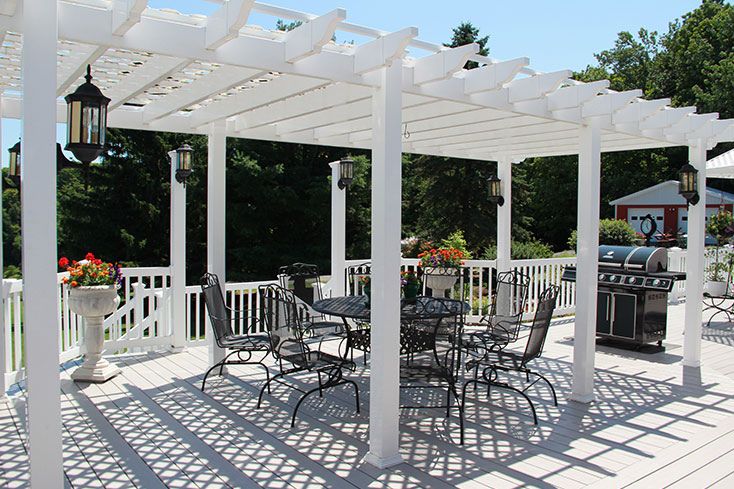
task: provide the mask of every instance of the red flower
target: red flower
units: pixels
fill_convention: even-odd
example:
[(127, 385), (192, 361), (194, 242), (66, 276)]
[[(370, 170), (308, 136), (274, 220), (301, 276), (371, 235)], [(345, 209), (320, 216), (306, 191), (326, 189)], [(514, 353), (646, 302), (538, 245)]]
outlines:
[(102, 260), (100, 259), (96, 259), (92, 262), (96, 265), (102, 265)]
[(68, 258), (64, 257), (62, 257), (61, 259), (60, 257), (58, 264), (60, 268), (65, 268), (68, 266), (69, 262)]
[(86, 260), (91, 261), (95, 260), (95, 257), (92, 252), (88, 252), (85, 257)]

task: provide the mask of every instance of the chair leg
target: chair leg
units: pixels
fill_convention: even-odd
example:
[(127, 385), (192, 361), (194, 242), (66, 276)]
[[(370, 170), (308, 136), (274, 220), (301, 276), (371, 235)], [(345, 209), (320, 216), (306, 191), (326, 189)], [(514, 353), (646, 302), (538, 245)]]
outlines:
[(321, 373), (320, 371), (317, 372), (318, 378), (318, 385), (319, 397), (322, 398), (323, 398), (323, 389)]
[(306, 398), (311, 394), (321, 390), (323, 388), (320, 386), (306, 392), (299, 400), (294, 409), (291, 422), (291, 427), (294, 427), (298, 411), (301, 405)]
[(355, 381), (350, 380), (345, 380), (346, 383), (353, 385), (355, 391), (356, 407), (356, 411), (359, 415), (360, 411), (359, 392), (359, 390), (357, 385)]
[(534, 404), (527, 394), (524, 392), (508, 384), (493, 383), (495, 386), (508, 389), (513, 391), (523, 396), (528, 402), (530, 406), (532, 413), (535, 425), (539, 424)]
[(556, 406), (558, 406), (557, 398), (555, 390), (553, 386), (547, 378), (540, 374), (536, 372), (529, 372), (529, 374), (531, 374), (535, 375), (541, 379), (547, 384), (551, 391), (553, 398), (555, 407)]
[(257, 408), (259, 409), (261, 405), (261, 403), (265, 390), (268, 390), (268, 393), (270, 393), (270, 384), (275, 380), (278, 378), (283, 376), (283, 373), (279, 373), (274, 376), (269, 378), (268, 379), (261, 389), (258, 398)]
[(202, 383), (201, 390), (203, 393), (205, 390), (205, 384), (208, 377), (210, 373), (214, 370), (219, 367), (221, 373), (221, 368), (223, 368), (224, 362), (225, 361), (221, 361), (213, 366), (209, 369), (207, 371), (204, 376)]

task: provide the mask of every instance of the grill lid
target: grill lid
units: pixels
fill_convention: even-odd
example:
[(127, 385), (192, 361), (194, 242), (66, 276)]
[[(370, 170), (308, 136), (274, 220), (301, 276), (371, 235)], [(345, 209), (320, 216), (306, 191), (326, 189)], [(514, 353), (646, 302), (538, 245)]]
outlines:
[(599, 268), (611, 268), (622, 270), (638, 271), (648, 273), (653, 273), (662, 272), (667, 270), (667, 249), (663, 248), (646, 247), (613, 246), (603, 245), (599, 247)]

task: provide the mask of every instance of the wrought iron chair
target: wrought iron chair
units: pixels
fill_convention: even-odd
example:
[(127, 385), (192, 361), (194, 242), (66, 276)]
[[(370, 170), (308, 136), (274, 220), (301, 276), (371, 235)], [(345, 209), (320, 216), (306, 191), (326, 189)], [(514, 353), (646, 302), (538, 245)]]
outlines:
[[(539, 299), (535, 316), (528, 337), (526, 347), (522, 353), (518, 353), (502, 350), (495, 352), (497, 360), (491, 363), (484, 368), (481, 379), (475, 378), (468, 381), (463, 385), (462, 402), (464, 407), (468, 385), (486, 385), (489, 391), (492, 386), (508, 389), (520, 394), (528, 401), (533, 415), (534, 423), (539, 424), (534, 404), (526, 392), (534, 385), (541, 380), (547, 384), (552, 394), (554, 405), (558, 405), (555, 390), (549, 380), (541, 374), (530, 369), (528, 365), (531, 361), (541, 356), (545, 340), (549, 329), (559, 290), (558, 286), (551, 286), (544, 290)], [(521, 389), (513, 386), (508, 381), (499, 381), (498, 372), (518, 372), (525, 375), (528, 385)], [(530, 383), (531, 376), (537, 377)], [(468, 370), (474, 367), (467, 365)]]
[[(256, 317), (247, 317), (240, 311), (234, 310), (226, 305), (218, 277), (214, 274), (208, 273), (201, 277), (201, 288), (216, 343), (221, 348), (229, 351), (222, 360), (210, 368), (203, 377), (201, 391), (205, 390), (206, 381), (211, 372), (218, 368), (221, 376), (225, 365), (233, 365), (256, 364), (264, 368), (267, 380), (270, 379), (269, 368), (261, 361), (252, 361), (253, 353), (260, 352), (264, 353), (263, 360), (270, 351), (270, 341), (267, 333), (253, 333), (235, 334), (231, 323), (246, 319), (245, 323), (252, 328), (257, 327), (258, 321)], [(237, 356), (237, 360), (231, 360), (231, 356)]]
[(360, 277), (369, 277), (371, 274), (371, 262), (366, 262), (356, 265), (351, 265), (346, 268), (346, 295), (359, 295), (363, 293), (363, 287), (360, 283)]
[[(324, 335), (312, 329), (311, 324), (303, 320), (307, 312), (305, 306), (297, 302), (293, 292), (277, 285), (261, 285), (258, 290), (262, 309), (261, 315), (266, 325), (270, 340), (271, 351), (277, 362), (279, 372), (270, 378), (262, 388), (259, 394), (257, 407), (260, 408), (264, 393), (274, 381), (303, 393), (294, 408), (291, 420), (291, 426), (295, 425), (296, 416), (301, 405), (310, 394), (317, 392), (321, 398), (324, 390), (344, 384), (350, 384), (355, 388), (356, 410), (359, 414), (359, 391), (356, 382), (344, 378), (343, 371), (351, 363), (341, 351), (342, 341), (338, 344), (336, 354), (322, 350), (328, 342), (323, 341)], [(317, 373), (318, 385), (310, 390), (303, 390), (298, 385), (283, 381), (287, 377), (302, 372)]]
[(420, 389), (424, 391), (431, 389), (446, 389), (446, 403), (438, 405), (434, 402), (427, 404), (403, 404), (400, 408), (433, 408), (446, 409), (446, 417), (450, 419), (452, 408), (457, 407), (460, 430), (460, 444), (464, 442), (464, 411), (457, 385), (459, 381), (459, 367), (461, 352), (456, 342), (464, 322), (465, 305), (463, 301), (446, 298), (424, 298), (413, 301), (402, 300), (401, 307), (400, 353), (402, 357), (401, 366), (401, 389)]
[(313, 264), (296, 263), (291, 265), (280, 267), (278, 275), (280, 286), (291, 291), (296, 298), (304, 303), (307, 307), (308, 314), (305, 319), (310, 325), (310, 331), (326, 330), (333, 334), (344, 335), (344, 327), (343, 322), (337, 321), (330, 321), (323, 315), (312, 310), (310, 306), (316, 301), (323, 299), (323, 294), (318, 266)]

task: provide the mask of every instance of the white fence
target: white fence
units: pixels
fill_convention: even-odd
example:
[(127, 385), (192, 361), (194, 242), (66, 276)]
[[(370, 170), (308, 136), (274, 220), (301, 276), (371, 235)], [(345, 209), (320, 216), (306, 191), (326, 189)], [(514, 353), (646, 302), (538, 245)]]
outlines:
[[(105, 320), (106, 337), (105, 346), (107, 353), (134, 351), (144, 348), (170, 345), (172, 341), (170, 271), (169, 267), (123, 268), (124, 279), (119, 309)], [(5, 334), (1, 345), (0, 365), (6, 386), (23, 379), (22, 280), (5, 279), (3, 285)], [(561, 288), (555, 314), (569, 314), (575, 312), (575, 284), (561, 281), (562, 270), (567, 266), (575, 266), (576, 258), (552, 258), (532, 260), (512, 260), (512, 267), (532, 278), (525, 313), (533, 314), (540, 294), (551, 283)], [(472, 308), (467, 321), (476, 321), (487, 313), (494, 288), (493, 275), (494, 260), (469, 260), (464, 263), (469, 271), (467, 280), (462, 282), (464, 297)], [(234, 327), (236, 333), (265, 331), (260, 320), (258, 287), (276, 281), (226, 283), (226, 304), (243, 313), (235, 318)], [(68, 290), (61, 285), (64, 274), (58, 274), (59, 345), (60, 362), (68, 361), (84, 353), (82, 320), (68, 309)], [(206, 344), (207, 316), (199, 286), (187, 286), (186, 291), (186, 345), (191, 346)], [(685, 271), (685, 250), (670, 250), (668, 270)], [(678, 301), (685, 293), (685, 281), (677, 283), (671, 295), (671, 301)], [(347, 293), (361, 293), (361, 287), (355, 276), (347, 279)], [(416, 269), (418, 259), (402, 259), (402, 270)], [(348, 260), (347, 267), (363, 264), (366, 260)], [(461, 289), (457, 287), (451, 292), (455, 297)]]

